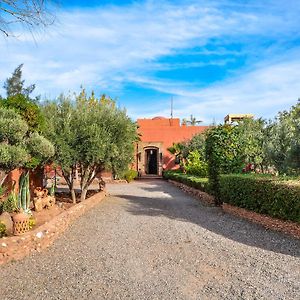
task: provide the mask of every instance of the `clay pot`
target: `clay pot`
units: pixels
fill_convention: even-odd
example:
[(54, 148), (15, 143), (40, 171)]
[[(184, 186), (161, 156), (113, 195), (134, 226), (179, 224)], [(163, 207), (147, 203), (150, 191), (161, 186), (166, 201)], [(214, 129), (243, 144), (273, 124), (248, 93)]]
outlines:
[(43, 197), (44, 193), (41, 188), (42, 187), (38, 187), (34, 190), (34, 194), (35, 194), (37, 198), (39, 198)]
[(29, 225), (29, 216), (26, 214), (22, 212), (13, 215), (13, 227), (14, 235), (20, 235), (30, 230)]
[(39, 212), (43, 210), (43, 199), (41, 198), (34, 198), (33, 200), (34, 204), (34, 208), (36, 212)]

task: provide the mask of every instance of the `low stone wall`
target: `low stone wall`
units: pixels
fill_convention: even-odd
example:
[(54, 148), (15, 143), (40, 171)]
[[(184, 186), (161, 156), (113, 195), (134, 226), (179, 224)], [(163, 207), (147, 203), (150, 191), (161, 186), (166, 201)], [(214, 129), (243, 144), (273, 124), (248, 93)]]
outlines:
[[(248, 220), (255, 223), (259, 224), (265, 227), (265, 228), (274, 230), (288, 234), (296, 238), (300, 239), (300, 225), (296, 223), (288, 221), (277, 219), (248, 210), (225, 203), (223, 203), (222, 208), (226, 213), (229, 213)], [(171, 183), (178, 187), (185, 192), (193, 196), (202, 202), (206, 204), (213, 205), (214, 203), (214, 197), (206, 193), (192, 187), (190, 187), (182, 183), (177, 182), (173, 180), (167, 180)]]
[(20, 236), (5, 237), (0, 239), (0, 265), (13, 260), (19, 260), (31, 253), (38, 252), (50, 246), (68, 227), (72, 223), (79, 217), (103, 200), (107, 193), (103, 191), (96, 194), (82, 202), (75, 205), (55, 217), (50, 221)]

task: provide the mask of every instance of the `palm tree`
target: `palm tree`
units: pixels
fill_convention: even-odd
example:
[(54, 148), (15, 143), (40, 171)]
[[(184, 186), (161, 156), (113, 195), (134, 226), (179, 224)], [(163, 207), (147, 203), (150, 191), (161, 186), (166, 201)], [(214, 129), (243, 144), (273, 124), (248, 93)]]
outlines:
[(186, 125), (195, 126), (200, 123), (204, 121), (200, 120), (197, 120), (191, 113), (190, 118), (189, 120), (188, 120), (184, 118), (182, 121), (182, 124)]

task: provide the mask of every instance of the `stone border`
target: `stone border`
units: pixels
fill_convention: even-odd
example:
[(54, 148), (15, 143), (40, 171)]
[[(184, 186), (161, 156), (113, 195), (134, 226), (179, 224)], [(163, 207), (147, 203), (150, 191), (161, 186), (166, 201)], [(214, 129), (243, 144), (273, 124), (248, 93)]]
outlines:
[(3, 237), (0, 241), (0, 265), (13, 260), (18, 260), (35, 252), (40, 252), (51, 245), (68, 227), (71, 224), (78, 218), (103, 200), (107, 194), (104, 190), (79, 203), (71, 207), (67, 210), (56, 216), (51, 220), (35, 229), (28, 232), (20, 236)]
[[(294, 222), (281, 220), (279, 219), (273, 218), (269, 216), (261, 214), (242, 208), (225, 203), (222, 206), (223, 211), (227, 213), (232, 214), (239, 217), (247, 220), (261, 225), (268, 229), (278, 231), (292, 236), (295, 238), (300, 239), (300, 225)], [(204, 192), (176, 181), (172, 180), (167, 180), (185, 192), (196, 198), (205, 204), (214, 205), (214, 197)]]
[(189, 186), (179, 182), (172, 180), (169, 179), (168, 182), (169, 182), (176, 186), (185, 192), (191, 195), (196, 198), (202, 202), (209, 205), (214, 205), (214, 197), (200, 190)]

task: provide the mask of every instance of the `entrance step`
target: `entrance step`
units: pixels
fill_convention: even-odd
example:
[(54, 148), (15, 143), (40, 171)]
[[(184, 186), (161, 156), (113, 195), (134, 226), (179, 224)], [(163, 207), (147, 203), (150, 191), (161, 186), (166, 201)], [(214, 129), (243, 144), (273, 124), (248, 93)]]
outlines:
[(154, 174), (149, 174), (145, 175), (143, 175), (142, 174), (141, 179), (162, 179), (162, 176), (161, 176)]

